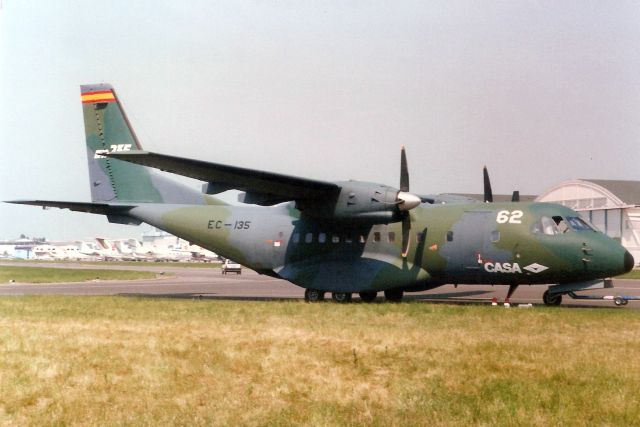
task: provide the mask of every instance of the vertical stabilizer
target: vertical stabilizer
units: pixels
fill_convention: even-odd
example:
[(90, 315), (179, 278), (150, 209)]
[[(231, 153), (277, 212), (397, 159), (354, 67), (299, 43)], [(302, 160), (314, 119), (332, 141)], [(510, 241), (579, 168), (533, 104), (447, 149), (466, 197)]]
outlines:
[(113, 87), (108, 84), (81, 85), (81, 95), (83, 110), (92, 201), (111, 203), (116, 202), (196, 204), (214, 204), (221, 203), (214, 199), (154, 171), (146, 167), (102, 156), (106, 152), (119, 152), (141, 150), (142, 148), (132, 128)]

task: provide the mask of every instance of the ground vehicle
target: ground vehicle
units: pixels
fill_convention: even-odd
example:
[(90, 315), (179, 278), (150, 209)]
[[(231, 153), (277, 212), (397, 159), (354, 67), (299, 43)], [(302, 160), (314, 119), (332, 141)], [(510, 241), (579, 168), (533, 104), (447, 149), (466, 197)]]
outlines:
[(237, 273), (238, 275), (241, 274), (242, 268), (240, 264), (228, 259), (226, 259), (223, 264), (221, 268), (222, 274), (226, 274), (230, 272)]

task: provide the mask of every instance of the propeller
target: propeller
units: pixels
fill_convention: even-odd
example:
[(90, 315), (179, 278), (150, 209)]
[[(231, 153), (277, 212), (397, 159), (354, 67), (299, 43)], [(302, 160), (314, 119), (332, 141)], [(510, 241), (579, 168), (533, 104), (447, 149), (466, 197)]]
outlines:
[(493, 201), (493, 197), (491, 185), (487, 168), (486, 166), (483, 167), (484, 189), (484, 202), (487, 203), (492, 203)]
[(401, 149), (400, 187), (397, 197), (397, 204), (402, 216), (402, 257), (406, 258), (409, 251), (410, 243), (411, 221), (409, 210), (420, 205), (421, 199), (413, 194), (409, 193), (409, 178), (407, 160), (404, 145)]
[[(493, 195), (487, 167), (485, 165), (483, 168), (484, 192), (484, 203), (493, 203)], [(511, 202), (520, 202), (520, 195), (518, 189), (512, 192)]]

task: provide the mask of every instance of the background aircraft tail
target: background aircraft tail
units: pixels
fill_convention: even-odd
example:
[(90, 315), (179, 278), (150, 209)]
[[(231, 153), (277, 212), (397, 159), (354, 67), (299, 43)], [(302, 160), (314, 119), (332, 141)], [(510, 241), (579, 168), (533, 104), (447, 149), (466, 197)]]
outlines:
[(210, 196), (201, 193), (185, 185), (153, 171), (146, 167), (103, 156), (101, 154), (107, 152), (121, 152), (143, 150), (132, 128), (113, 87), (108, 84), (81, 85), (81, 91), (92, 202), (108, 203), (118, 202), (125, 203), (221, 204), (225, 204)]

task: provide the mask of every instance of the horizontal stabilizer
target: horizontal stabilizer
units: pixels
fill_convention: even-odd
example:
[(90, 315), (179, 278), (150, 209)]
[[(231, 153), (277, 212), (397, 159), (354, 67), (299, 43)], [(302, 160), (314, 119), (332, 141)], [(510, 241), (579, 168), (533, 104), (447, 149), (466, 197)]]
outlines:
[(136, 206), (130, 205), (113, 205), (102, 203), (94, 203), (74, 202), (58, 201), (36, 200), (15, 200), (11, 201), (6, 201), (6, 203), (40, 206), (47, 208), (51, 207), (63, 209), (68, 209), (73, 211), (89, 213), (105, 215), (122, 215), (127, 213), (131, 209)]
[(216, 188), (225, 189), (230, 188), (254, 194), (268, 194), (271, 203), (290, 201), (330, 199), (338, 195), (341, 187), (335, 183), (313, 180), (257, 170), (171, 156), (145, 151), (133, 151), (129, 152), (110, 152), (104, 156), (154, 168), (203, 181), (214, 183)]

